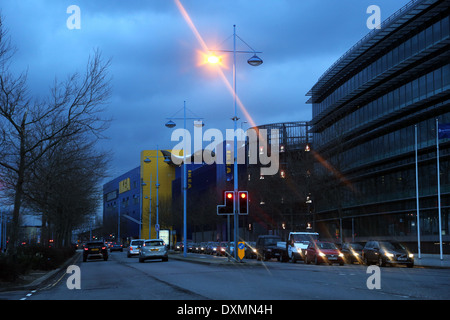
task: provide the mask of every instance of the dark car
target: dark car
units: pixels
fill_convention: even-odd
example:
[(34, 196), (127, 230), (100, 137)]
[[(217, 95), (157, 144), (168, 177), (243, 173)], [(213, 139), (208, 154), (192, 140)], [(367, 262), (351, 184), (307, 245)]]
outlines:
[(253, 259), (256, 258), (256, 242), (245, 242), (245, 258), (249, 259)]
[(344, 262), (344, 256), (338, 249), (335, 244), (331, 242), (314, 241), (309, 244), (305, 254), (305, 263), (309, 264), (310, 262), (314, 262), (315, 264), (324, 263), (332, 264), (334, 263), (338, 263), (343, 266)]
[(380, 267), (388, 265), (392, 265), (403, 264), (409, 267), (414, 267), (414, 255), (408, 251), (403, 245), (397, 242), (381, 241), (368, 241), (362, 251), (362, 259), (366, 265), (374, 264), (378, 264)]
[(285, 247), (283, 248), (278, 246), (278, 242), (281, 242), (281, 237), (274, 235), (263, 235), (258, 237), (255, 247), (256, 249), (256, 257), (258, 261), (262, 259), (266, 261), (267, 260), (274, 258), (278, 259), (280, 261), (287, 261), (288, 259)]
[(123, 252), (123, 245), (121, 243), (117, 242), (114, 242), (110, 244), (110, 252), (114, 251), (118, 251)]
[(83, 262), (87, 262), (87, 259), (96, 258), (102, 258), (105, 262), (108, 258), (108, 251), (107, 247), (105, 243), (101, 241), (97, 241), (95, 242), (89, 242), (84, 246), (83, 253)]
[(362, 265), (362, 250), (364, 246), (362, 244), (358, 243), (344, 243), (340, 251), (344, 255), (344, 259), (347, 263), (351, 264), (355, 262), (361, 263)]

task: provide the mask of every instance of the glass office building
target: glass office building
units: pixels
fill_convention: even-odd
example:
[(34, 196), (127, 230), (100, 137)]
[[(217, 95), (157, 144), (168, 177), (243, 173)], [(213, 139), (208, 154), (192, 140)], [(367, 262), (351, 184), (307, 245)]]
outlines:
[[(437, 142), (439, 141), (441, 220), (444, 249), (449, 254), (450, 208), (450, 139), (437, 139), (436, 129), (437, 121), (441, 124), (450, 124), (450, 26), (449, 12), (450, 1), (430, 0), (413, 0), (381, 24), (381, 28), (372, 30), (329, 68), (308, 93), (313, 110), (312, 129), (314, 140), (314, 153), (317, 160), (317, 173), (315, 203), (315, 223), (318, 230), (332, 238), (344, 240), (394, 239), (409, 243), (413, 249), (417, 243), (417, 226), (419, 221), (423, 249), (429, 252), (436, 252), (439, 231), (437, 161)], [(421, 219), (417, 220), (415, 140), (417, 126), (419, 209)]]

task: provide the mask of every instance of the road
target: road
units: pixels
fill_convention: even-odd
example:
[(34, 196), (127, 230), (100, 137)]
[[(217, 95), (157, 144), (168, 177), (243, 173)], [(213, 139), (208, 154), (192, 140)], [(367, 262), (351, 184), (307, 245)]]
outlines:
[(380, 268), (380, 289), (369, 289), (366, 284), (369, 277), (366, 266), (358, 265), (331, 266), (327, 265), (306, 265), (301, 262), (295, 264), (270, 261), (263, 266), (220, 266), (199, 264), (171, 259), (166, 263), (158, 260), (139, 263), (137, 258), (127, 258), (125, 252), (112, 252), (108, 261), (92, 260), (85, 262), (78, 260), (76, 264), (80, 267), (80, 289), (68, 289), (67, 280), (70, 274), (62, 274), (57, 281), (33, 292), (0, 293), (0, 299), (55, 300), (175, 300), (183, 301), (192, 300), (297, 300), (308, 299), (335, 300), (346, 299), (369, 300), (438, 299), (450, 299), (450, 269), (390, 267)]

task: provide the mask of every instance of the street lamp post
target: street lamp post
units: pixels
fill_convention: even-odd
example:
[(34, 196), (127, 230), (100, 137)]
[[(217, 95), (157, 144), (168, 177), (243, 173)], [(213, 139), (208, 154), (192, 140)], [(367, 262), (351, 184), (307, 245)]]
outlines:
[(172, 117), (167, 119), (169, 120), (165, 125), (166, 127), (171, 128), (175, 127), (176, 123), (171, 120), (183, 120), (184, 125), (183, 142), (183, 237), (184, 235), (183, 244), (183, 254), (185, 258), (187, 255), (187, 207), (186, 203), (187, 199), (187, 181), (186, 158), (186, 119), (196, 120), (200, 120), (203, 118), (186, 118), (186, 101), (184, 101), (183, 108), (183, 118), (176, 118)]
[[(237, 53), (253, 53), (253, 56), (246, 61), (252, 66), (258, 66), (262, 64), (263, 60), (258, 57), (255, 53), (261, 53), (254, 50), (243, 40), (236, 34), (236, 25), (233, 25), (233, 51), (225, 50), (209, 50), (215, 52), (233, 52), (233, 88), (234, 110), (234, 116), (232, 119), (234, 123), (234, 131), (236, 134), (237, 126), (237, 122), (239, 119), (237, 116), (237, 100), (236, 77), (236, 57)], [(234, 256), (237, 261), (238, 259), (237, 248), (238, 244), (239, 232), (239, 224), (238, 201), (238, 171), (237, 154), (238, 150), (237, 145), (237, 137), (234, 133), (234, 191), (233, 204), (234, 226), (234, 239), (235, 245)], [(253, 51), (246, 51), (236, 50), (236, 39), (238, 38), (248, 47)], [(207, 59), (211, 63), (218, 63), (221, 59), (211, 57)]]

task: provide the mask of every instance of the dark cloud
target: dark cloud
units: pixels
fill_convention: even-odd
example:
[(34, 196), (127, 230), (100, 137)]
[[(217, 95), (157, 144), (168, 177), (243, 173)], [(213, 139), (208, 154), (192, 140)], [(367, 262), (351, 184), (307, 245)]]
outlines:
[[(176, 143), (170, 141), (171, 131), (164, 127), (165, 120), (181, 109), (185, 99), (189, 109), (204, 118), (208, 128), (232, 128), (233, 100), (222, 79), (207, 66), (199, 66), (198, 55), (201, 46), (178, 10), (174, 0), (62, 0), (58, 1), (38, 0), (1, 0), (0, 9), (13, 42), (18, 49), (13, 66), (17, 72), (28, 69), (30, 90), (36, 95), (45, 96), (55, 76), (61, 78), (76, 71), (83, 71), (89, 55), (96, 48), (101, 50), (104, 57), (112, 59), (113, 95), (107, 110), (115, 120), (107, 133), (110, 139), (103, 143), (103, 147), (115, 151), (110, 160), (113, 174), (117, 175), (138, 165), (140, 151), (144, 149), (173, 147)], [(238, 70), (238, 94), (256, 125), (277, 122), (311, 120), (311, 106), (305, 104), (307, 92), (326, 69), (369, 31), (366, 26), (368, 5), (380, 5), (383, 20), (409, 1), (367, 0), (180, 0), (208, 47), (232, 48), (231, 36), (233, 31), (233, 24), (237, 24), (237, 34), (256, 50), (262, 51), (263, 65), (256, 68), (246, 65), (247, 55), (239, 55)], [(81, 8), (81, 30), (70, 30), (66, 27), (67, 7), (74, 4)], [(231, 83), (231, 68), (224, 73)], [(244, 43), (239, 43), (239, 48), (246, 49)]]

